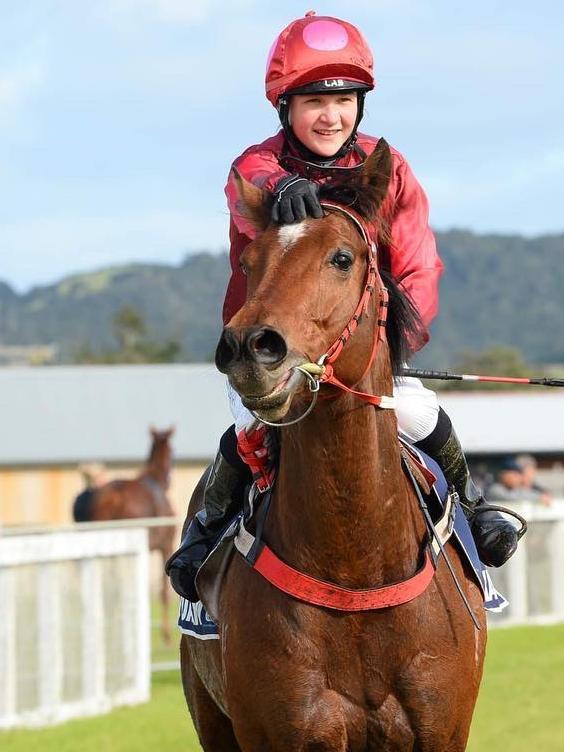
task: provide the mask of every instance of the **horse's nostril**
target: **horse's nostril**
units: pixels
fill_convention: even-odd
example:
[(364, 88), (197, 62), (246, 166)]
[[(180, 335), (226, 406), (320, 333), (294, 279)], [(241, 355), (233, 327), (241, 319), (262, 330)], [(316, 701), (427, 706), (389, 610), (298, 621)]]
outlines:
[(215, 358), (216, 367), (223, 373), (228, 368), (231, 363), (239, 357), (239, 344), (237, 339), (231, 331), (226, 328), (223, 331), (216, 349)]
[(244, 359), (248, 359), (262, 365), (277, 365), (287, 356), (288, 350), (285, 340), (276, 330), (265, 327), (253, 327), (246, 330), (232, 330), (227, 326), (223, 331), (216, 349), (215, 362), (218, 370), (225, 373), (238, 362)]
[(268, 365), (273, 365), (283, 360), (287, 354), (287, 346), (285, 340), (277, 331), (267, 328), (263, 328), (248, 335), (246, 342), (247, 349), (252, 358), (260, 363)]

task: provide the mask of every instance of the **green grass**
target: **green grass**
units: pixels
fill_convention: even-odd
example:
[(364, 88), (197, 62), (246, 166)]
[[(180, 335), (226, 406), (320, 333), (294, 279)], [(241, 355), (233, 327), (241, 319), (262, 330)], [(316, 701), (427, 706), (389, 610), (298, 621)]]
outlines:
[[(490, 633), (485, 672), (473, 726), (468, 752), (480, 752), (498, 750), (505, 752), (562, 752), (564, 748), (564, 625), (549, 627), (533, 627), (496, 630)], [(132, 752), (142, 750), (173, 750), (177, 752), (196, 752), (200, 749), (186, 709), (177, 670), (154, 675), (151, 702), (144, 706), (118, 709), (105, 716), (69, 722), (60, 726), (34, 731), (22, 730), (0, 733), (0, 749), (5, 752)]]
[(179, 633), (177, 627), (178, 607), (178, 598), (173, 596), (169, 609), (168, 620), (171, 627), (172, 637), (171, 645), (166, 645), (162, 639), (161, 630), (161, 615), (162, 609), (159, 600), (152, 600), (151, 607), (151, 659), (152, 663), (157, 663), (179, 661)]
[(489, 633), (485, 671), (473, 724), (468, 752), (503, 749), (503, 752), (563, 752), (564, 742), (564, 625), (547, 627), (532, 627), (494, 630)]
[(153, 679), (151, 702), (146, 705), (117, 709), (104, 716), (71, 721), (62, 725), (38, 730), (20, 730), (0, 733), (0, 749), (4, 752), (136, 752), (140, 750), (154, 751), (169, 750), (176, 752), (196, 752), (200, 748), (188, 714), (180, 684), (179, 671), (157, 673)]

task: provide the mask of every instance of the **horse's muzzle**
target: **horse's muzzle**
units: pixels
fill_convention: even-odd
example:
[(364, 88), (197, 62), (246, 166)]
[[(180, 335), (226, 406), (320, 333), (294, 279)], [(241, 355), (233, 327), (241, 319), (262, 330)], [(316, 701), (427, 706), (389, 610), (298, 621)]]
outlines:
[(278, 419), (287, 413), (294, 395), (303, 386), (304, 376), (294, 369), (308, 359), (303, 354), (290, 350), (284, 337), (275, 328), (264, 326), (236, 327), (231, 326), (224, 329), (216, 350), (215, 362), (218, 369), (227, 375), (231, 385), (240, 396), (243, 403), (248, 409), (270, 418)]
[(245, 328), (237, 329), (230, 327), (225, 327), (223, 331), (216, 350), (215, 361), (217, 369), (226, 374), (234, 367), (244, 362), (253, 365), (261, 366), (269, 370), (275, 369), (284, 361), (288, 354), (288, 348), (284, 337), (273, 328), (267, 327), (254, 326)]

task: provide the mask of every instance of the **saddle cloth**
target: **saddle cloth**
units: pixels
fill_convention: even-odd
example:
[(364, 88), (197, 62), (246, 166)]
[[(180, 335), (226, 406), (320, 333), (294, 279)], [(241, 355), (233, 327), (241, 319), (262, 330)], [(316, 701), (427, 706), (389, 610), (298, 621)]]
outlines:
[[(243, 518), (243, 513), (240, 513), (225, 530), (220, 539), (202, 566), (197, 576), (198, 591), (204, 601), (193, 604), (180, 597), (180, 610), (178, 624), (181, 632), (197, 639), (207, 640), (219, 638), (217, 626), (218, 614), (219, 594), (223, 577), (235, 550), (234, 541)], [(476, 581), (482, 591), (485, 609), (494, 612), (500, 612), (508, 605), (508, 601), (497, 590), (484, 564), (480, 561), (468, 522), (460, 505), (456, 504), (454, 523), (453, 539), (462, 555), (470, 566)], [(425, 466), (435, 476), (436, 480), (426, 500), (434, 520), (439, 518), (444, 508), (448, 493), (447, 482), (437, 463), (427, 455), (410, 447)]]

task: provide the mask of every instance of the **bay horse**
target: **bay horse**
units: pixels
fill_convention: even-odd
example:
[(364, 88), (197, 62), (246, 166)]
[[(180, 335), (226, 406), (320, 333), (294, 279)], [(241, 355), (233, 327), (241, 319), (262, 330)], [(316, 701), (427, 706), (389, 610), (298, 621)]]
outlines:
[[(247, 302), (224, 329), (216, 353), (216, 363), (247, 406), (263, 420), (287, 423), (279, 429), (280, 459), (270, 507), (262, 538), (283, 562), (315, 579), (356, 594), (411, 578), (420, 569), (428, 531), (414, 489), (402, 469), (395, 413), (330, 384), (339, 382), (367, 395), (392, 396), (393, 376), (400, 371), (409, 331), (406, 301), (398, 287), (390, 292), (390, 317), (384, 329), (382, 321), (386, 295), (380, 272), (367, 277), (371, 248), (353, 215), (371, 227), (382, 227), (392, 166), (389, 147), (382, 139), (351, 187), (341, 191), (341, 203), (324, 201), (324, 217), (282, 227), (271, 225), (266, 195), (237, 175), (240, 209), (261, 233), (245, 250), (240, 261), (247, 278)], [(274, 586), (235, 552), (224, 575), (218, 603), (219, 640), (202, 641), (183, 635), (180, 643), (183, 689), (203, 750), (209, 752), (459, 752), (465, 749), (482, 672), (487, 634), (482, 595), (450, 541), (445, 548), (476, 621), (471, 619), (442, 556), (425, 590), (409, 602), (376, 610), (350, 611), (312, 605)], [(304, 373), (296, 369), (330, 352), (333, 371), (314, 409), (302, 419), (310, 397)], [(189, 519), (202, 502), (203, 480), (192, 496)], [(342, 206), (354, 202), (355, 213)]]
[[(149, 455), (139, 475), (132, 479), (115, 479), (97, 488), (89, 489), (78, 497), (73, 508), (73, 515), (76, 521), (97, 521), (174, 516), (174, 511), (167, 496), (172, 466), (172, 449), (170, 441), (175, 429), (160, 431), (150, 427), (151, 445)], [(169, 645), (171, 638), (171, 630), (169, 620), (170, 586), (164, 571), (164, 564), (172, 553), (175, 537), (175, 525), (149, 528), (149, 549), (160, 553), (163, 563), (160, 596), (162, 610), (161, 619), (161, 633), (164, 641)], [(77, 503), (82, 496), (86, 509), (81, 514)]]

